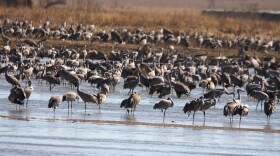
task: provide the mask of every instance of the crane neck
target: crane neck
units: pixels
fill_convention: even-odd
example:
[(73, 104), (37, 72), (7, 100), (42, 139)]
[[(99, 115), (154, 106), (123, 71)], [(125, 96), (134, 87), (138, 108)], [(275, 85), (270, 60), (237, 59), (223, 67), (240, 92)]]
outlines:
[(239, 91), (237, 91), (238, 95), (238, 99), (240, 102), (241, 104), (241, 96)]
[(173, 100), (171, 99), (170, 98), (171, 104), (172, 107), (174, 104)]

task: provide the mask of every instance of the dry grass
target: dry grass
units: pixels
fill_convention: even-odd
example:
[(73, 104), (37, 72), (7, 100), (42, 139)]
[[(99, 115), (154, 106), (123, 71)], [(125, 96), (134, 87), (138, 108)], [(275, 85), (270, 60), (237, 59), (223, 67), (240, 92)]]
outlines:
[[(104, 7), (87, 0), (78, 0), (64, 6), (58, 6), (47, 9), (36, 6), (32, 9), (21, 7), (23, 8), (10, 8), (0, 7), (0, 19), (10, 18), (11, 20), (22, 19), (32, 21), (37, 26), (41, 25), (46, 19), (50, 20), (52, 27), (60, 26), (65, 19), (69, 23), (77, 24), (79, 23), (88, 24), (92, 24), (96, 25), (97, 29), (102, 30), (100, 29), (124, 28), (132, 30), (136, 28), (142, 28), (146, 31), (163, 28), (169, 28), (180, 32), (192, 30), (193, 31), (203, 32), (209, 34), (214, 34), (219, 37), (225, 37), (239, 35), (255, 35), (267, 37), (272, 37), (275, 39), (279, 39), (280, 35), (280, 31), (279, 22), (275, 21), (266, 21), (256, 18), (247, 19), (241, 18), (233, 18), (229, 17), (225, 18), (219, 18), (211, 16), (207, 16), (203, 15), (199, 12), (189, 12), (182, 10), (161, 8), (124, 8)], [(83, 45), (88, 43), (83, 41), (75, 42), (67, 41), (67, 42), (47, 40), (47, 45), (51, 44), (58, 47), (62, 44), (83, 48)], [(97, 44), (89, 45), (89, 48), (93, 49), (97, 48), (102, 51), (107, 52), (111, 51), (113, 44), (109, 43), (104, 43), (102, 44)], [(262, 58), (270, 56), (275, 56), (278, 60), (280, 57), (275, 53), (267, 54), (258, 52), (258, 56)], [(124, 49), (134, 50), (138, 47), (135, 45), (126, 45), (117, 48)], [(233, 52), (222, 52), (223, 55), (228, 56), (232, 56), (237, 55), (237, 50), (233, 50)], [(182, 47), (176, 47), (181, 51), (190, 54), (193, 52)], [(211, 51), (210, 56), (217, 56), (219, 52), (215, 51)], [(202, 50), (196, 50), (196, 54), (203, 54), (205, 50), (201, 49)], [(252, 55), (252, 51), (247, 54)]]
[(14, 20), (19, 18), (20, 19), (32, 20), (35, 24), (37, 26), (47, 19), (51, 20), (52, 26), (59, 26), (65, 19), (69, 23), (78, 24), (76, 23), (90, 24), (94, 24), (100, 29), (123, 28), (131, 29), (138, 28), (143, 28), (146, 30), (165, 28), (169, 28), (180, 31), (186, 31), (193, 30), (210, 34), (215, 34), (219, 36), (248, 35), (254, 34), (266, 37), (269, 33), (275, 38), (280, 37), (280, 31), (279, 22), (275, 21), (265, 21), (258, 18), (245, 19), (228, 17), (226, 18), (220, 18), (202, 15), (200, 12), (190, 12), (183, 10), (176, 9), (158, 8), (120, 8), (104, 7), (88, 0), (74, 1), (64, 6), (58, 6), (46, 9), (36, 6), (32, 9), (26, 8), (10, 8), (0, 7), (0, 16), (2, 19), (8, 17)]

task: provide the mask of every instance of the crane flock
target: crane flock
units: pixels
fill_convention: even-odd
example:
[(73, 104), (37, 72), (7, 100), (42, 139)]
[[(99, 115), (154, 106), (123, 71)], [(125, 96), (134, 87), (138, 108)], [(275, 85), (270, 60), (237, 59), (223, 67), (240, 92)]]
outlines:
[[(249, 106), (241, 101), (241, 92), (246, 92), (249, 99), (256, 99), (256, 110), (259, 102), (264, 104), (264, 111), (268, 121), (275, 110), (276, 104), (280, 97), (280, 62), (276, 58), (268, 57), (261, 61), (257, 56), (250, 56), (245, 53), (249, 49), (266, 53), (279, 53), (280, 40), (263, 40), (259, 37), (250, 36), (245, 38), (224, 39), (195, 32), (188, 32), (177, 34), (169, 29), (163, 29), (146, 33), (141, 29), (137, 29), (133, 32), (127, 30), (95, 31), (94, 25), (85, 26), (80, 23), (75, 30), (73, 24), (68, 28), (64, 25), (58, 28), (50, 28), (49, 20), (41, 27), (36, 27), (27, 21), (16, 21), (12, 24), (10, 20), (4, 22), (0, 29), (3, 43), (1, 54), (0, 74), (4, 72), (6, 81), (12, 86), (8, 98), (10, 102), (19, 105), (25, 104), (27, 109), (28, 101), (32, 100), (32, 92), (36, 92), (32, 85), (37, 80), (40, 85), (44, 81), (49, 84), (49, 91), (59, 87), (70, 87), (72, 91), (59, 95), (50, 97), (48, 108), (55, 110), (64, 101), (68, 101), (68, 112), (70, 101), (72, 113), (72, 102), (81, 99), (84, 103), (86, 113), (88, 103), (96, 103), (100, 109), (101, 103), (109, 103), (106, 97), (114, 94), (118, 85), (123, 81), (123, 89), (129, 89), (127, 98), (119, 102), (121, 108), (125, 108), (128, 114), (134, 115), (136, 108), (141, 106), (141, 101), (146, 99), (134, 90), (139, 87), (146, 88), (149, 95), (158, 94), (159, 100), (155, 100), (153, 108), (164, 111), (163, 118), (164, 122), (167, 109), (171, 109), (175, 105), (174, 98), (184, 98), (190, 95), (192, 91), (202, 87), (203, 91), (196, 99), (188, 101), (182, 109), (183, 113), (193, 114), (193, 125), (196, 112), (202, 111), (204, 115), (204, 123), (206, 111), (217, 104), (223, 94), (233, 95), (233, 99), (224, 102), (223, 116), (230, 116), (230, 122), (233, 122), (233, 116), (239, 114), (241, 124), (241, 117), (249, 115)], [(117, 51), (113, 49), (108, 53), (88, 48), (86, 44), (93, 44), (98, 42), (111, 42), (116, 46), (123, 44), (137, 44), (138, 48), (133, 51), (123, 50)], [(57, 47), (51, 47), (47, 50), (44, 45), (45, 40), (68, 40), (73, 41), (86, 40), (85, 46), (83, 50), (74, 47), (70, 48), (64, 45)], [(219, 51), (231, 48), (241, 53), (241, 57), (225, 57), (220, 55), (211, 59), (208, 55), (208, 50), (213, 49)], [(175, 48), (182, 45), (187, 49), (193, 47), (205, 47), (205, 55), (187, 55)], [(80, 89), (81, 84), (94, 87), (99, 90), (96, 94)], [(15, 47), (10, 46), (14, 39), (28, 38), (22, 42), (18, 39)], [(27, 80), (27, 86), (22, 89), (21, 82)], [(41, 62), (41, 58), (48, 58), (45, 64)], [(234, 98), (237, 92), (239, 98)], [(40, 39), (37, 43), (33, 39)], [(158, 50), (155, 46), (161, 46)]]

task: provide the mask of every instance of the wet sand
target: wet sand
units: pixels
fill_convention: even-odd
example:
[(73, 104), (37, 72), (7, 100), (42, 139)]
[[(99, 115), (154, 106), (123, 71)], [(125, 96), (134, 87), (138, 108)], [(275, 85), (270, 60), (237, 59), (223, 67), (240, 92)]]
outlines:
[(267, 129), (261, 129), (234, 127), (224, 127), (208, 126), (202, 125), (204, 126), (192, 125), (186, 125), (178, 124), (172, 123), (174, 124), (158, 123), (136, 122), (124, 121), (120, 121), (100, 120), (92, 120), (72, 119), (63, 119), (47, 118), (43, 119), (31, 118), (24, 118), (12, 116), (0, 116), (0, 118), (5, 119), (15, 120), (28, 121), (34, 121), (53, 122), (57, 121), (60, 122), (74, 123), (81, 122), (79, 123), (97, 124), (101, 124), (120, 125), (130, 125), (147, 126), (164, 127), (183, 128), (188, 128), (201, 130), (206, 129), (220, 130), (237, 131), (248, 131), (257, 132), (276, 133), (280, 133), (280, 130), (270, 129), (269, 130), (269, 126)]

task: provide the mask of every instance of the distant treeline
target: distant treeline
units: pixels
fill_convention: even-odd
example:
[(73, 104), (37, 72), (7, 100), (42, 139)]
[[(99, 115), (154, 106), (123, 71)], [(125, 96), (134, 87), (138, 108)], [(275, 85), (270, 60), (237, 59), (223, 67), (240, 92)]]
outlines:
[(266, 11), (258, 12), (240, 11), (233, 11), (223, 10), (207, 9), (208, 10), (204, 10), (203, 13), (205, 15), (211, 15), (219, 17), (239, 17), (250, 18), (254, 16), (255, 17), (271, 20), (275, 20), (280, 21), (280, 13), (278, 12), (264, 12)]

